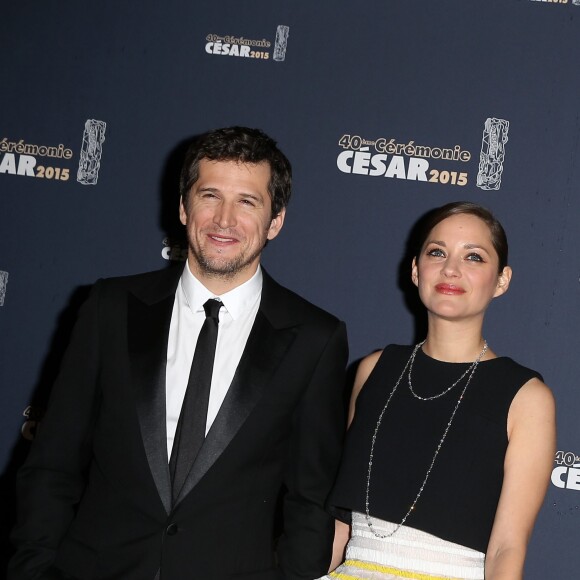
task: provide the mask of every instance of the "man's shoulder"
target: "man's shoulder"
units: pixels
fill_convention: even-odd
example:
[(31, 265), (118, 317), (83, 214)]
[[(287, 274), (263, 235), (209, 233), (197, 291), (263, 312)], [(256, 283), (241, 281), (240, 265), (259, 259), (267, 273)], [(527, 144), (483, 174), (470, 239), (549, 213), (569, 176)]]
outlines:
[(172, 266), (157, 270), (117, 276), (106, 277), (99, 280), (107, 284), (126, 286), (138, 285), (144, 283), (149, 283), (156, 280), (162, 280), (168, 277), (175, 277), (179, 278), (183, 270), (183, 267), (178, 265)]
[(340, 322), (338, 317), (317, 305), (314, 304), (296, 292), (278, 283), (266, 273), (264, 273), (263, 299), (262, 304), (265, 309), (276, 314), (276, 318), (299, 322), (306, 322), (326, 326), (330, 328), (335, 328)]
[(183, 268), (176, 266), (172, 266), (160, 270), (121, 276), (102, 278), (95, 283), (95, 290), (103, 293), (110, 294), (130, 292), (144, 298), (153, 297), (175, 292)]

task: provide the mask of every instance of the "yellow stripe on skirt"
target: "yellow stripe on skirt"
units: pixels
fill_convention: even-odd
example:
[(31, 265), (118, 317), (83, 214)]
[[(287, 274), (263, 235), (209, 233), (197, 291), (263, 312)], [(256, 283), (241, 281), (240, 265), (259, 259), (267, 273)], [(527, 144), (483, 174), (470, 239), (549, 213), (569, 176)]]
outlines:
[[(437, 576), (404, 570), (392, 567), (375, 564), (368, 562), (353, 560), (345, 560), (344, 565), (354, 569), (358, 568), (362, 570), (378, 572), (385, 574), (390, 574), (397, 577), (415, 580), (454, 580), (448, 576)], [(332, 572), (327, 576), (341, 580), (360, 580), (360, 576), (355, 576), (338, 572)]]

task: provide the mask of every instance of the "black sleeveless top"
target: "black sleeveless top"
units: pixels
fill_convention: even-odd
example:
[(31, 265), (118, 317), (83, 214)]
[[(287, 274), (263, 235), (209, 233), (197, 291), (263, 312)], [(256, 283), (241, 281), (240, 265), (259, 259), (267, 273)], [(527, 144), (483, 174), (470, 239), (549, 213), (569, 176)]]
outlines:
[[(488, 543), (502, 486), (504, 459), (507, 447), (507, 417), (511, 402), (521, 386), (533, 377), (542, 378), (537, 372), (519, 365), (510, 358), (501, 357), (479, 363), (446, 437), (420, 499), (404, 524), (485, 553)], [(436, 449), (469, 375), (443, 397), (428, 401), (417, 400), (410, 391), (405, 373), (384, 415), (375, 443), (370, 492), (370, 515), (399, 524), (413, 502), (424, 479)], [(365, 512), (365, 492), (371, 440), (380, 413), (412, 352), (412, 347), (390, 345), (383, 352), (357, 399), (355, 417), (349, 430), (337, 481), (329, 499), (329, 504), (335, 515), (346, 520), (343, 510)], [(471, 363), (446, 363), (430, 358), (419, 348), (412, 371), (412, 382), (415, 392), (424, 397), (440, 393), (455, 382), (469, 367)]]

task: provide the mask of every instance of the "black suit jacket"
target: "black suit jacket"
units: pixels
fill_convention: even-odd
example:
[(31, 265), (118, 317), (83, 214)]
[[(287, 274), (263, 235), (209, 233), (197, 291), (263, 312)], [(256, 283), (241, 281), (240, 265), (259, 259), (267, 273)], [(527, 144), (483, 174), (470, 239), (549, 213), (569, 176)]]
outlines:
[[(165, 413), (165, 369), (168, 331), (180, 269), (173, 269), (98, 282), (82, 309), (48, 408), (29, 456), (18, 477), (19, 521), (12, 535), (18, 550), (10, 566), (9, 579), (49, 578), (153, 580), (159, 570), (162, 580), (201, 579), (271, 580), (277, 578), (310, 580), (325, 573), (330, 559), (334, 523), (323, 508), (337, 469), (344, 428), (343, 405), (344, 369), (348, 353), (343, 323), (274, 282), (265, 272), (259, 311), (229, 391), (177, 500), (172, 506), (167, 455)], [(274, 531), (279, 506), (283, 507), (282, 530), (275, 556)]]

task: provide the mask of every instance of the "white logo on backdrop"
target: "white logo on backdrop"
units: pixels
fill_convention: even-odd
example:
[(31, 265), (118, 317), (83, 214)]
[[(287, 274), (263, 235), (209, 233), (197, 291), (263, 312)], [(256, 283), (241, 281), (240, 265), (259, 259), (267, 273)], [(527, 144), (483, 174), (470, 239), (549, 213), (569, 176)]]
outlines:
[(479, 188), (486, 190), (500, 190), (505, 154), (505, 145), (508, 140), (509, 122), (506, 120), (494, 118), (488, 118), (485, 123), (483, 134), (478, 174), (476, 183)]
[[(568, 4), (568, 0), (529, 0), (532, 1), (537, 2), (541, 2), (553, 4)], [(576, 6), (580, 6), (580, 0), (572, 0), (572, 5)]]
[(77, 181), (82, 184), (89, 185), (93, 185), (97, 184), (101, 158), (102, 154), (102, 144), (105, 139), (106, 122), (89, 119), (85, 122), (85, 127), (80, 155), (77, 177)]
[(188, 253), (188, 248), (187, 244), (174, 240), (170, 238), (165, 238), (163, 241), (163, 248), (161, 252), (161, 256), (166, 260), (171, 261), (186, 261)]
[(275, 43), (273, 55), (273, 60), (278, 61), (284, 61), (285, 59), (286, 52), (289, 33), (289, 26), (282, 25), (278, 25), (276, 33)]
[(552, 470), (551, 480), (554, 486), (563, 489), (570, 489), (580, 491), (580, 456), (572, 452), (557, 451), (555, 457), (555, 461), (556, 467)]
[(241, 36), (237, 36), (229, 34), (224, 35), (212, 33), (206, 35), (205, 40), (205, 51), (207, 54), (242, 58), (248, 58), (265, 60), (272, 60), (277, 62), (281, 62), (285, 60), (287, 48), (289, 32), (289, 26), (283, 25), (277, 25), (276, 34), (273, 50), (270, 50), (272, 46), (272, 41), (265, 38), (257, 39), (251, 39)]
[(4, 304), (5, 297), (8, 278), (8, 272), (4, 271), (0, 271), (0, 306), (3, 306)]

